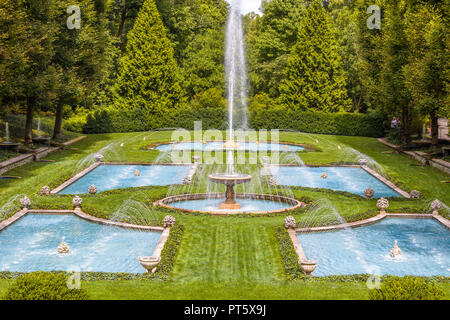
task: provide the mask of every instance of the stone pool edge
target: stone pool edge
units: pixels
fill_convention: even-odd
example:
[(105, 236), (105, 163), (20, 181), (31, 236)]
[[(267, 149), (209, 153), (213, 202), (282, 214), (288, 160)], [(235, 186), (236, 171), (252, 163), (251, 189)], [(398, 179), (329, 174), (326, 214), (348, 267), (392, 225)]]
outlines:
[(116, 222), (100, 218), (97, 218), (85, 213), (81, 209), (77, 208), (73, 210), (35, 210), (23, 209), (4, 221), (0, 222), (0, 232), (10, 226), (23, 217), (28, 214), (58, 215), (68, 215), (72, 214), (84, 220), (94, 223), (128, 229), (146, 231), (153, 231), (162, 232), (151, 257), (155, 258), (159, 263), (161, 259), (161, 254), (170, 235), (170, 227), (165, 228), (161, 227), (145, 226), (136, 225), (120, 222)]
[[(151, 163), (129, 162), (96, 162), (71, 178), (67, 180), (57, 187), (49, 193), (53, 195), (57, 194), (79, 180), (98, 167), (102, 165), (130, 165), (151, 166), (155, 165), (168, 166), (192, 166), (192, 164), (172, 163)], [(180, 184), (183, 182), (181, 180)]]

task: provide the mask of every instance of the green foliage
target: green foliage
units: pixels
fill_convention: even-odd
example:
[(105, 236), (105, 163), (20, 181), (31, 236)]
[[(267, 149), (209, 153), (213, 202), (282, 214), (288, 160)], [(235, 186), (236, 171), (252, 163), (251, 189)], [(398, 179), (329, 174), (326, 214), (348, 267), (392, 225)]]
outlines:
[(247, 29), (247, 37), (249, 56), (249, 75), (251, 83), (251, 87), (255, 94), (266, 93), (272, 97), (276, 97), (279, 95), (278, 90), (280, 80), (283, 79), (283, 72), (287, 64), (287, 59), (291, 51), (297, 40), (299, 24), (304, 14), (305, 8), (305, 0), (273, 0), (264, 4), (264, 14), (262, 17), (256, 16), (252, 16)]
[(301, 269), (298, 261), (298, 257), (289, 234), (284, 227), (277, 227), (275, 230), (276, 238), (277, 238), (282, 260), (286, 275), (288, 280), (303, 279), (305, 276)]
[(310, 3), (305, 17), (300, 24), (297, 42), (288, 60), (288, 65), (285, 71), (285, 77), (280, 86), (280, 101), (285, 104), (291, 109), (296, 111), (315, 110), (330, 112), (347, 111), (351, 104), (347, 95), (345, 75), (343, 71), (341, 59), (338, 52), (330, 19), (320, 0), (315, 0)]
[(374, 289), (369, 292), (369, 299), (372, 300), (441, 300), (445, 298), (445, 292), (434, 283), (429, 280), (418, 277), (407, 276), (403, 277), (392, 277), (381, 282), (381, 289)]
[(6, 300), (88, 300), (88, 296), (84, 289), (69, 289), (67, 284), (68, 280), (68, 276), (63, 274), (59, 274), (43, 272), (35, 272), (23, 275), (16, 279), (14, 283), (9, 288), (4, 298)]
[(171, 273), (178, 253), (178, 249), (182, 239), (184, 230), (184, 225), (177, 224), (171, 228), (169, 237), (162, 251), (161, 256), (161, 261), (157, 268), (156, 272), (167, 279), (168, 279)]
[(166, 31), (156, 7), (154, 0), (146, 0), (139, 13), (133, 28), (128, 35), (128, 42), (125, 56), (120, 61), (119, 75), (113, 90), (116, 110), (130, 110), (137, 114), (142, 112), (145, 117), (159, 117), (174, 108), (175, 104), (179, 102), (182, 97), (182, 92), (179, 82), (179, 73), (177, 64), (173, 56), (173, 48), (167, 36)]
[(384, 132), (384, 116), (377, 114), (337, 113), (333, 113), (306, 111), (302, 112), (280, 107), (267, 109), (252, 113), (250, 119), (250, 126), (255, 129), (289, 129), (302, 132), (339, 135), (379, 137), (383, 136)]

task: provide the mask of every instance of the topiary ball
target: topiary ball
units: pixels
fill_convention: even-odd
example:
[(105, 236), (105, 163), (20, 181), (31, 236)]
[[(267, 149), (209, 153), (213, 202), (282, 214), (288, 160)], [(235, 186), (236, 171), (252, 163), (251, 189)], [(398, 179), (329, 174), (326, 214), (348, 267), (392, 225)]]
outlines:
[(52, 273), (39, 271), (23, 275), (16, 279), (7, 291), (4, 297), (5, 300), (88, 300), (89, 296), (84, 289), (69, 289), (68, 284), (69, 276), (64, 273)]

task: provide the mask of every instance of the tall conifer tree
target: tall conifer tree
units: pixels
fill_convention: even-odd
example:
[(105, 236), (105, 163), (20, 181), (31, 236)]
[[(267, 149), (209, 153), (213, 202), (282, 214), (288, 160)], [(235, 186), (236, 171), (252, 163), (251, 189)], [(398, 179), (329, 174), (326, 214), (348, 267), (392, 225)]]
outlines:
[(117, 107), (124, 109), (141, 109), (150, 115), (162, 115), (173, 107), (182, 97), (181, 89), (178, 78), (178, 67), (174, 57), (174, 53), (171, 42), (167, 37), (165, 28), (159, 14), (154, 0), (146, 0), (139, 13), (133, 28), (128, 35), (127, 47), (125, 56), (121, 59), (118, 79), (113, 90)]
[(305, 17), (300, 25), (297, 42), (289, 58), (285, 79), (280, 86), (280, 101), (293, 110), (304, 110), (311, 109), (332, 112), (348, 110), (351, 106), (351, 102), (348, 97), (346, 87), (346, 80), (329, 16), (319, 0), (315, 0), (310, 3)]

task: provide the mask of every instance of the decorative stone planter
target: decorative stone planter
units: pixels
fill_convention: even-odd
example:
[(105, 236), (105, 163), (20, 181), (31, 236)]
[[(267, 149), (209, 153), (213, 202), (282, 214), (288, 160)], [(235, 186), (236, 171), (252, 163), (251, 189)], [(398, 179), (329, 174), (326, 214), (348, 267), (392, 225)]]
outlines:
[(81, 208), (82, 200), (82, 198), (78, 196), (77, 195), (74, 199), (73, 197), (73, 204), (77, 210), (78, 209)]
[(380, 214), (386, 214), (386, 210), (389, 206), (389, 201), (387, 199), (383, 198), (382, 198), (377, 201), (377, 206), (380, 210)]
[(369, 199), (371, 199), (375, 194), (374, 190), (372, 188), (368, 188), (364, 191), (364, 195)]
[(24, 197), (20, 199), (20, 203), (24, 210), (25, 209), (29, 209), (31, 204), (31, 203), (30, 199), (26, 196), (24, 196)]
[(88, 193), (92, 195), (94, 195), (98, 192), (98, 188), (94, 185), (91, 185), (88, 189)]
[(145, 272), (149, 273), (153, 273), (156, 271), (156, 267), (157, 267), (161, 260), (161, 258), (159, 257), (140, 257), (139, 255), (138, 259), (141, 265), (148, 271)]
[(421, 196), (420, 192), (416, 190), (412, 190), (410, 194), (410, 198), (413, 199), (419, 199)]
[(369, 162), (368, 159), (359, 159), (358, 162), (360, 166), (367, 166), (368, 162)]
[(285, 218), (284, 223), (284, 227), (287, 229), (295, 229), (297, 225), (296, 222), (295, 218), (291, 216), (289, 216)]
[(50, 187), (46, 186), (43, 186), (40, 192), (41, 197), (42, 196), (46, 196), (50, 195), (51, 191)]
[(102, 162), (104, 158), (105, 157), (101, 154), (97, 154), (94, 156), (94, 160), (97, 162)]
[(317, 265), (318, 264), (314, 261), (302, 261), (300, 264), (300, 266), (302, 270), (307, 276), (311, 275), (314, 270), (316, 269)]
[(174, 226), (176, 222), (176, 219), (172, 216), (169, 215), (165, 217), (163, 222), (164, 228), (170, 228)]
[(439, 210), (441, 207), (441, 203), (438, 199), (434, 200), (431, 204), (431, 208), (433, 209), (433, 214), (437, 215), (439, 214)]

